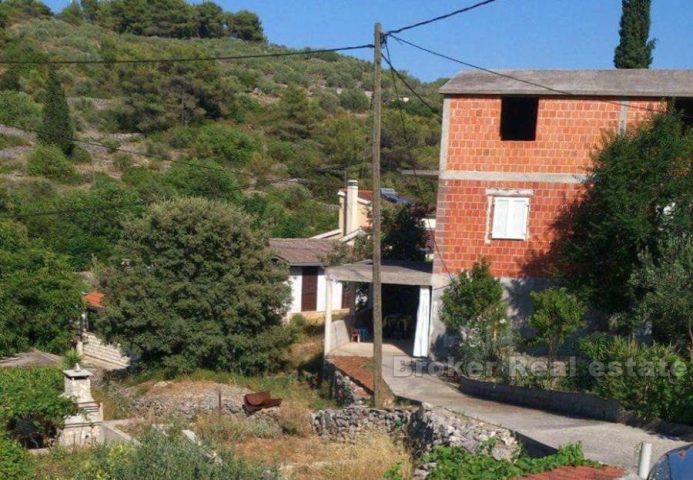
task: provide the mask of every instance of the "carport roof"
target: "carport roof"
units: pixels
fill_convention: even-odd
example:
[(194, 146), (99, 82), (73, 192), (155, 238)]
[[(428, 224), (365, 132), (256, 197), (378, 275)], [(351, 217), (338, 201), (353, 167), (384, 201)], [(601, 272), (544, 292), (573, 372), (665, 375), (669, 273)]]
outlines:
[[(381, 267), (381, 280), (383, 284), (411, 285), (422, 286), (428, 286), (432, 285), (432, 263), (426, 262), (383, 260)], [(329, 278), (334, 281), (342, 281), (364, 283), (372, 283), (372, 261), (368, 260), (360, 262), (327, 268), (326, 273)]]

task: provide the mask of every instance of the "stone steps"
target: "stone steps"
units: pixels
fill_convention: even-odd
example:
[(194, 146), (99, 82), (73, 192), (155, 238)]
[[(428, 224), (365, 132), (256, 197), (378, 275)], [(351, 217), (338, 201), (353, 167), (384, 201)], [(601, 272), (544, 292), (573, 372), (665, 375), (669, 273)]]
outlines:
[(87, 359), (91, 358), (100, 361), (106, 362), (118, 366), (125, 367), (129, 366), (130, 360), (127, 356), (123, 355), (118, 346), (110, 345), (103, 342), (95, 335), (91, 333), (85, 333), (83, 336), (83, 354)]

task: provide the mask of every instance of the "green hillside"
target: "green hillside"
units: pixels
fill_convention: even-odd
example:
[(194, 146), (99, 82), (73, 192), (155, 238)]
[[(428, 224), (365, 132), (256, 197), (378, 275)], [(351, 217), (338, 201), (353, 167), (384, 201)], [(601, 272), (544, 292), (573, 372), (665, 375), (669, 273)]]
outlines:
[[(43, 239), (52, 250), (69, 255), (74, 268), (88, 268), (92, 261), (106, 259), (126, 217), (140, 214), (149, 203), (172, 197), (195, 196), (222, 199), (242, 206), (255, 217), (256, 226), (275, 236), (305, 236), (336, 228), (336, 193), (346, 178), (358, 178), (367, 189), (370, 172), (370, 98), (372, 64), (329, 51), (321, 54), (224, 61), (82, 64), (56, 65), (56, 72), (67, 97), (76, 138), (81, 140), (67, 157), (54, 147), (40, 146), (31, 133), (0, 129), (0, 214), (25, 224), (31, 237)], [(103, 3), (83, 3), (83, 12), (73, 7), (55, 17), (39, 4), (30, 0), (0, 1), (2, 59), (11, 61), (80, 60), (120, 60), (166, 58), (201, 58), (289, 52), (287, 48), (267, 43), (252, 13), (220, 13), (217, 31), (201, 21), (207, 18), (188, 5), (190, 17), (161, 20), (154, 9), (154, 20), (134, 15), (141, 2), (126, 0)], [(384, 71), (383, 184), (430, 203), (434, 199), (433, 184), (399, 175), (400, 168), (436, 168), (440, 119), (414, 97), (397, 100), (389, 73)], [(31, 130), (41, 130), (48, 66), (39, 64), (0, 65), (0, 124)], [(435, 84), (424, 84), (411, 77), (407, 81), (436, 108), (441, 108)], [(161, 11), (171, 10), (173, 0), (161, 1)], [(167, 25), (168, 31), (152, 31), (152, 25)], [(410, 94), (400, 82), (396, 88), (401, 95)], [(198, 38), (206, 31), (219, 38)], [(184, 37), (166, 39), (155, 34)], [(52, 215), (37, 215), (46, 211), (59, 211)], [(245, 14), (251, 21), (238, 23)]]

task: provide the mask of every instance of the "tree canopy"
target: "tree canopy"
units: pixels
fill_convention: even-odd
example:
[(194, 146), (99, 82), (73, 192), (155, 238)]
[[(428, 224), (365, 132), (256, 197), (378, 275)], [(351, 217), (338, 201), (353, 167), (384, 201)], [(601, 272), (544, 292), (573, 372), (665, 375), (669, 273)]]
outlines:
[(48, 74), (44, 96), (43, 116), (42, 123), (38, 135), (38, 139), (41, 143), (58, 146), (66, 155), (70, 154), (74, 146), (73, 142), (74, 130), (65, 94), (55, 68), (51, 65), (48, 70)]
[(289, 293), (285, 269), (274, 263), (265, 238), (250, 227), (251, 220), (237, 209), (225, 203), (197, 198), (168, 201), (151, 206), (144, 218), (129, 222), (115, 253), (122, 265), (105, 269), (99, 275), (108, 303), (105, 313), (97, 323), (97, 328), (108, 340), (120, 343), (128, 352), (147, 366), (162, 366), (175, 370), (187, 370), (197, 367), (258, 373), (281, 366), (282, 348), (292, 342), (292, 331), (282, 325), (281, 320)]
[(33, 347), (61, 353), (68, 348), (70, 339), (76, 330), (75, 325), (82, 311), (81, 295), (83, 286), (80, 280), (71, 270), (66, 258), (55, 254), (43, 246), (41, 242), (29, 239), (25, 229), (18, 223), (0, 219), (0, 356), (6, 355)]
[(661, 238), (672, 235), (677, 236), (691, 231), (693, 179), (690, 168), (693, 157), (693, 130), (684, 128), (678, 115), (666, 114), (657, 116), (626, 133), (615, 135), (608, 140), (595, 159), (595, 164), (587, 183), (588, 188), (585, 196), (568, 209), (563, 220), (569, 219), (572, 227), (558, 242), (558, 254), (563, 264), (559, 273), (562, 279), (592, 305), (607, 314), (628, 311), (639, 294), (628, 281), (640, 262), (637, 256), (647, 248), (656, 261), (660, 256), (659, 247)]
[(614, 64), (616, 68), (630, 69), (635, 68), (648, 68), (652, 62), (652, 54), (655, 44), (655, 40), (649, 40), (650, 20), (650, 8), (651, 0), (622, 0), (622, 14), (620, 22), (619, 34), (620, 40), (614, 55)]

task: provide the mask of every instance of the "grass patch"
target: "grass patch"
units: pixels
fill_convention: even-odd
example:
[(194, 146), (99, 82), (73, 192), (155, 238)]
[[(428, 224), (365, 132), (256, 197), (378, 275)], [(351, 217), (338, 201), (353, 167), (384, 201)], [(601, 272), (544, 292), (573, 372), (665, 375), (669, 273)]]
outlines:
[(323, 440), (315, 436), (302, 437), (284, 436), (272, 439), (251, 439), (233, 446), (238, 456), (252, 460), (264, 460), (278, 466), (284, 465), (281, 469), (287, 478), (294, 480), (311, 480), (315, 479), (344, 480), (358, 479), (363, 480), (380, 480), (392, 466), (399, 463), (403, 478), (410, 478), (412, 462), (404, 447), (396, 443), (387, 435), (374, 433), (359, 439), (357, 443), (342, 443)]
[(118, 394), (107, 389), (104, 389), (92, 386), (92, 395), (97, 402), (101, 402), (103, 409), (104, 420), (113, 420), (130, 418), (132, 413), (129, 400)]
[(0, 133), (0, 150), (21, 146), (29, 145), (28, 141), (21, 137), (12, 135), (8, 135)]

